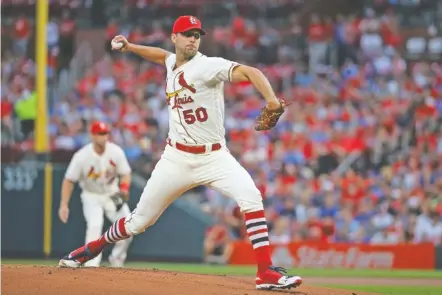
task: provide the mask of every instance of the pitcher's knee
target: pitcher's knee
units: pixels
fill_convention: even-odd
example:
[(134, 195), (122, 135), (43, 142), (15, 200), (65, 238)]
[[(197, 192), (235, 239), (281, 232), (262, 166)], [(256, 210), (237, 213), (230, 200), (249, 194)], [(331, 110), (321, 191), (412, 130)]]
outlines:
[(241, 206), (240, 204), (240, 208), (243, 213), (253, 212), (257, 211), (264, 210), (264, 206), (263, 206), (262, 202), (258, 203), (246, 203)]
[(131, 214), (131, 215), (127, 217), (125, 224), (126, 231), (132, 236), (140, 234), (144, 232), (147, 228), (151, 226), (156, 222), (157, 218), (153, 218), (149, 216), (143, 216), (136, 214)]
[(262, 200), (262, 196), (257, 188), (256, 191), (254, 191), (250, 192), (242, 197), (238, 200), (238, 204), (242, 212), (246, 213), (248, 212), (252, 212), (257, 211), (265, 209), (264, 208)]

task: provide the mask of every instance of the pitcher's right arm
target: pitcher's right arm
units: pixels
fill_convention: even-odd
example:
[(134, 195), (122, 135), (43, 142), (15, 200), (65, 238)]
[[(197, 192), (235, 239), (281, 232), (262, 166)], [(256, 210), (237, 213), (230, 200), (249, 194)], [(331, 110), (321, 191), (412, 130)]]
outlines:
[(123, 52), (130, 52), (135, 54), (149, 61), (165, 66), (165, 61), (167, 57), (172, 53), (166, 50), (156, 47), (146, 46), (134, 44), (129, 42), (125, 37), (121, 35), (116, 35), (112, 40), (112, 42), (120, 42), (124, 44), (120, 49), (114, 48), (111, 49), (116, 50)]

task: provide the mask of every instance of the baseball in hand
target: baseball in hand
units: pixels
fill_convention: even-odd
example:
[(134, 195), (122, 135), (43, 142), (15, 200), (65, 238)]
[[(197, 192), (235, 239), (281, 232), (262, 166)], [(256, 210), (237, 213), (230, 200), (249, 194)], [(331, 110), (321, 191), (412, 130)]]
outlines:
[(124, 45), (124, 44), (125, 43), (121, 42), (112, 41), (111, 43), (112, 49), (117, 49), (117, 50), (121, 49)]

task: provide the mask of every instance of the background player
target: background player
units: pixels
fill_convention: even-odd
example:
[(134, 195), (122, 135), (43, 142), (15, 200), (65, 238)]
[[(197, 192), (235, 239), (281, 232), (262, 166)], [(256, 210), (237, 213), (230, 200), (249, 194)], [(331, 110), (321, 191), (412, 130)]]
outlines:
[[(127, 201), (129, 196), (129, 188), (131, 180), (131, 169), (123, 150), (115, 144), (108, 141), (110, 129), (104, 122), (96, 122), (91, 125), (90, 130), (92, 142), (75, 153), (69, 165), (64, 178), (62, 186), (59, 214), (60, 220), (64, 223), (68, 222), (69, 212), (69, 202), (75, 182), (79, 182), (82, 191), (81, 196), (83, 211), (86, 222), (86, 243), (90, 242), (99, 238), (102, 233), (104, 221), (104, 213), (111, 222), (131, 214), (128, 205), (123, 201)], [(115, 267), (122, 267), (126, 258), (128, 248), (133, 238), (130, 238), (116, 243), (109, 258), (111, 265)], [(85, 263), (85, 266), (94, 267), (99, 267), (103, 255), (101, 254)], [(118, 176), (122, 178), (118, 186)]]
[(224, 82), (235, 82), (250, 81), (267, 101), (255, 129), (260, 130), (272, 128), (284, 110), (284, 104), (276, 97), (268, 80), (258, 69), (239, 64), (222, 58), (205, 56), (198, 52), (201, 35), (206, 35), (199, 20), (193, 16), (182, 16), (175, 21), (171, 38), (176, 50), (175, 55), (160, 48), (142, 46), (129, 43), (124, 36), (115, 36), (112, 47), (125, 52), (132, 52), (148, 60), (165, 66), (167, 70), (166, 87), (166, 97), (169, 107), (169, 136), (166, 148), (147, 183), (136, 209), (128, 216), (115, 222), (102, 237), (72, 252), (60, 260), (59, 265), (66, 267), (78, 267), (99, 254), (106, 245), (137, 235), (153, 224), (170, 204), (184, 192), (198, 185), (205, 185), (220, 192), (236, 201), (244, 214), (247, 232), (255, 253), (257, 262), (256, 289), (284, 289), (298, 286), (303, 282), (299, 276), (287, 276), (284, 269), (272, 265), (267, 227), (261, 195), (247, 171), (239, 164), (226, 148), (224, 122), (224, 99), (223, 88)]

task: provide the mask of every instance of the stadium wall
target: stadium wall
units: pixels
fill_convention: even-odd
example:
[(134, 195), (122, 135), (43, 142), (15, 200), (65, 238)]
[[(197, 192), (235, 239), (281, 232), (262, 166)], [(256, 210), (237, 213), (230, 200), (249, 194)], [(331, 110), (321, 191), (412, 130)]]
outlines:
[[(1, 226), (1, 243), (2, 257), (19, 258), (39, 258), (44, 257), (44, 232), (49, 228), (44, 226), (45, 205), (44, 190), (44, 164), (31, 162), (18, 165), (2, 165), (1, 190), (2, 201), (1, 208), (2, 219)], [(173, 261), (194, 262), (202, 261), (204, 232), (211, 223), (210, 219), (202, 217), (202, 213), (189, 206), (185, 201), (178, 200), (165, 211), (156, 224), (135, 239), (131, 245), (128, 255), (129, 260)], [(50, 215), (51, 219), (50, 234), (50, 252), (47, 256), (57, 258), (76, 248), (84, 243), (85, 231), (85, 225), (79, 193), (78, 185), (73, 193), (70, 204), (70, 214), (68, 224), (63, 224), (58, 217), (61, 186), (66, 167), (62, 166), (54, 166), (52, 173), (52, 189), (53, 195)], [(135, 177), (132, 187), (129, 205), (131, 209), (135, 208), (144, 187), (145, 181)], [(107, 249), (103, 256), (107, 257), (111, 249)], [(106, 222), (105, 227), (110, 226), (110, 222)]]
[(436, 258), (435, 267), (436, 269), (441, 270), (442, 270), (442, 245), (438, 245), (440, 246), (437, 246), (435, 252), (436, 250), (435, 260)]

